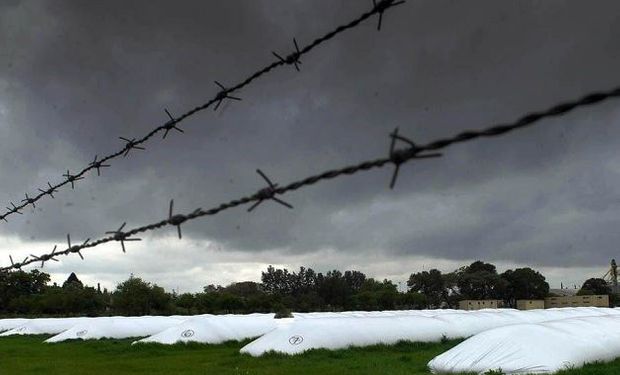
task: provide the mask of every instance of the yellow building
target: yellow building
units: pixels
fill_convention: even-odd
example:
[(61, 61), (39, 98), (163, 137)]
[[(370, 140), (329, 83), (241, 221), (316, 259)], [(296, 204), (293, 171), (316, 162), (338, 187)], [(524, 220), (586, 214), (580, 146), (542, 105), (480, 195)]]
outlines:
[(545, 300), (517, 300), (516, 304), (516, 308), (519, 310), (525, 310), (544, 309), (545, 307)]
[(573, 307), (609, 307), (609, 295), (586, 295), (580, 296), (574, 295), (576, 296), (572, 296), (550, 297), (546, 298), (544, 304), (545, 308)]
[(475, 310), (493, 308), (499, 308), (503, 307), (503, 301), (499, 300), (463, 300), (459, 302), (459, 309), (464, 310)]

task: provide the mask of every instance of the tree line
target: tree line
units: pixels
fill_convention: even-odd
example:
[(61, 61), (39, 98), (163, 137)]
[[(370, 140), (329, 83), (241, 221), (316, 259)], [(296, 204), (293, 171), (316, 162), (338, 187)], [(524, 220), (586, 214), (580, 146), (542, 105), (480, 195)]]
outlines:
[[(396, 284), (389, 280), (377, 280), (355, 270), (344, 271), (332, 270), (325, 273), (317, 272), (310, 268), (301, 267), (295, 271), (269, 266), (261, 275), (261, 282), (243, 281), (224, 286), (218, 285), (206, 285), (201, 293), (179, 293), (165, 291), (162, 287), (133, 276), (117, 285), (114, 291), (85, 286), (73, 272), (62, 285), (50, 284), (50, 275), (35, 269), (27, 272), (21, 270), (0, 272), (0, 314), (4, 316), (74, 316), (202, 314), (273, 312), (285, 317), (291, 311), (307, 312), (312, 311), (382, 310), (403, 309), (456, 308), (461, 299), (492, 299), (503, 300), (507, 306), (514, 308), (518, 299), (542, 299), (550, 295), (549, 286), (542, 274), (530, 268), (519, 268), (498, 273), (494, 264), (477, 261), (447, 274), (435, 269), (411, 274), (407, 282), (407, 290), (399, 290)], [(588, 279), (578, 293), (583, 294), (611, 294), (609, 287), (603, 279)]]

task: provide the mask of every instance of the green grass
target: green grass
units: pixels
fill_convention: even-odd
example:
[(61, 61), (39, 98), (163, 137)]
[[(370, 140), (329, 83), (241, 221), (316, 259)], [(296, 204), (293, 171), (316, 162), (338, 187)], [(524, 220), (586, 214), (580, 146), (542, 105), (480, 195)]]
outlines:
[(315, 350), (299, 356), (288, 356), (271, 354), (258, 358), (239, 354), (239, 349), (248, 342), (231, 342), (220, 345), (185, 344), (169, 346), (151, 344), (130, 346), (132, 340), (75, 341), (53, 344), (43, 344), (44, 336), (6, 337), (0, 339), (0, 374), (35, 374), (39, 375), (100, 374), (235, 374), (284, 374), (288, 375), (315, 374), (325, 375), (334, 374), (427, 374), (426, 363), (436, 355), (454, 346), (458, 342), (449, 342), (438, 344), (402, 343), (391, 346), (376, 346), (335, 351)]
[(557, 375), (577, 375), (575, 374), (584, 375), (603, 375), (620, 374), (620, 358), (611, 362), (605, 363), (597, 363), (589, 364), (579, 369), (570, 370), (558, 372)]
[[(401, 343), (389, 346), (380, 345), (369, 347), (333, 351), (314, 350), (298, 356), (288, 356), (272, 354), (257, 358), (239, 354), (239, 349), (248, 342), (231, 342), (220, 345), (184, 344), (169, 346), (151, 344), (130, 346), (131, 340), (73, 341), (55, 344), (41, 343), (47, 336), (0, 337), (0, 375), (56, 375), (87, 374), (91, 375), (158, 374), (177, 374), (181, 375), (196, 374), (280, 374), (293, 375), (316, 374), (322, 375), (339, 374), (402, 374), (413, 375), (429, 373), (426, 367), (427, 362), (435, 356), (456, 345), (458, 341), (429, 344), (415, 343)], [(610, 363), (589, 365), (582, 369), (564, 372), (563, 375), (585, 374), (589, 375), (620, 374), (620, 359)]]

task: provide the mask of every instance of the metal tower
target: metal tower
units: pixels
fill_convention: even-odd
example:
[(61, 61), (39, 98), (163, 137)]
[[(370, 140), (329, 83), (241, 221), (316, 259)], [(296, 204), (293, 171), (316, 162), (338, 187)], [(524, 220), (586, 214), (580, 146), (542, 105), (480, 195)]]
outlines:
[(617, 265), (615, 259), (611, 260), (610, 268), (605, 274), (603, 277), (609, 284), (612, 289), (613, 294), (614, 293), (618, 293), (619, 292), (618, 287), (618, 278)]

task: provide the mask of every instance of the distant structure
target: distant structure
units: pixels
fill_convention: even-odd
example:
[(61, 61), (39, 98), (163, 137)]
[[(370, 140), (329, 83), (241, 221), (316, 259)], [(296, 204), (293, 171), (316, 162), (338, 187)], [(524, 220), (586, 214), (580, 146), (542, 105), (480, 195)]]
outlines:
[(620, 291), (618, 287), (618, 278), (617, 265), (615, 259), (612, 259), (611, 261), (609, 270), (603, 275), (603, 279), (607, 282), (611, 289), (613, 294), (618, 294)]
[(67, 280), (63, 283), (62, 287), (64, 288), (73, 287), (79, 288), (83, 288), (83, 284), (78, 278), (77, 276), (73, 271), (69, 276)]
[(544, 309), (545, 307), (545, 301), (543, 300), (517, 300), (516, 303), (516, 308), (519, 310), (525, 310)]
[[(520, 310), (527, 310), (570, 307), (610, 307), (609, 295), (580, 295), (568, 294), (551, 297), (548, 297), (543, 300), (516, 300), (516, 308)], [(459, 302), (459, 309), (464, 310), (474, 310), (498, 308), (503, 308), (504, 304), (502, 300), (463, 300)]]
[(609, 295), (574, 295), (572, 296), (565, 296), (551, 297), (545, 298), (544, 303), (544, 308), (576, 307), (609, 307)]
[(464, 310), (475, 310), (495, 308), (499, 308), (503, 307), (503, 300), (460, 300), (459, 303), (459, 309)]
[(558, 296), (575, 296), (578, 291), (577, 289), (563, 288), (559, 289), (550, 289), (549, 292), (550, 294)]

